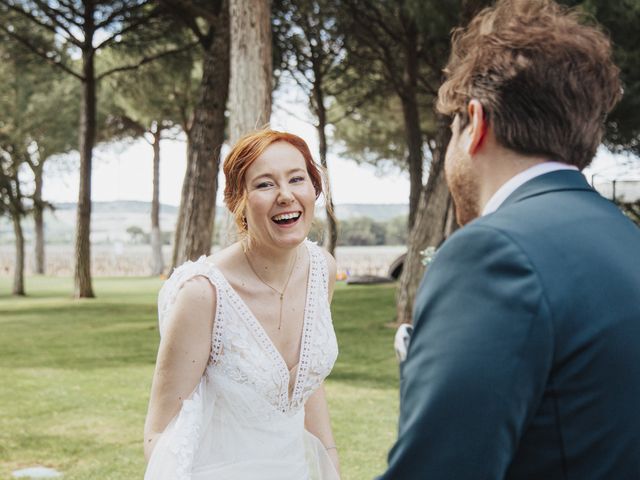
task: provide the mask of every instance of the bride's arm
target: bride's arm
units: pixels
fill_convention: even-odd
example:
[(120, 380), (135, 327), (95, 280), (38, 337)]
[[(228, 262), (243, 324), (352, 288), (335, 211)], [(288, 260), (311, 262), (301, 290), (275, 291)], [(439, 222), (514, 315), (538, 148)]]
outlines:
[(323, 384), (309, 397), (305, 405), (305, 428), (314, 435), (321, 441), (330, 457), (338, 472), (340, 472), (337, 447), (334, 439), (331, 427), (328, 405), (326, 399)]
[(159, 436), (179, 410), (184, 399), (188, 398), (199, 382), (208, 362), (211, 346), (211, 335), (216, 305), (215, 289), (205, 277), (195, 277), (186, 282), (178, 294), (175, 302), (166, 320), (166, 326), (160, 342), (151, 390), (147, 415), (144, 428), (144, 449), (145, 457), (148, 461)]

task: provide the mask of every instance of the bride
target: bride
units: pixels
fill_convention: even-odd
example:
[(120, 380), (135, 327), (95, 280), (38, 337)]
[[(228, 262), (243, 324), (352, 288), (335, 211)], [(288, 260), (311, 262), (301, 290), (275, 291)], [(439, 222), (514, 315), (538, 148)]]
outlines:
[(253, 480), (333, 480), (339, 478), (338, 454), (333, 437), (323, 383), (337, 358), (337, 345), (329, 307), (335, 279), (335, 262), (333, 257), (306, 239), (312, 224), (316, 200), (322, 192), (322, 177), (304, 141), (295, 135), (264, 129), (241, 139), (225, 160), (225, 203), (235, 216), (241, 240), (211, 257), (178, 266), (159, 293), (159, 326), (161, 337), (145, 426), (146, 480)]

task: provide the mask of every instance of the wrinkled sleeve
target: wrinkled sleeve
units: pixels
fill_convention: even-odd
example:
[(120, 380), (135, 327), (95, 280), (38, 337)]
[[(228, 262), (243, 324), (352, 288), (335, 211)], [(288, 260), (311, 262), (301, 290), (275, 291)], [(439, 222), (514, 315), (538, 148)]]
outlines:
[(527, 255), (506, 235), (489, 227), (472, 224), (459, 231), (443, 245), (427, 272), (419, 290), (414, 313), (414, 331), (407, 358), (402, 367), (400, 414), (398, 440), (390, 452), (388, 471), (380, 478), (384, 480), (453, 479), (493, 480), (503, 478), (520, 439), (543, 394), (553, 355), (553, 333), (551, 316), (539, 278)]

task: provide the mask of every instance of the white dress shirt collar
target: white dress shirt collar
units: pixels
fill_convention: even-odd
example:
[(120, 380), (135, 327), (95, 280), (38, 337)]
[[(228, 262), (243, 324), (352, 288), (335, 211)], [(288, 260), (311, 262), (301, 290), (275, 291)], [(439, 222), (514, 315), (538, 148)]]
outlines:
[(510, 179), (501, 186), (488, 201), (483, 210), (482, 216), (495, 212), (510, 195), (519, 187), (530, 180), (541, 175), (558, 170), (574, 170), (579, 171), (577, 167), (559, 162), (551, 161), (537, 164), (521, 172)]

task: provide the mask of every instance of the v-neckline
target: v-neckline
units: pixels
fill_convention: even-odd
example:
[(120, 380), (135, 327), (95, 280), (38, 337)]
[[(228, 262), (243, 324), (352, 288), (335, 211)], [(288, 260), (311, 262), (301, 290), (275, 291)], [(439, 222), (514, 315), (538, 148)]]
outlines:
[[(245, 301), (233, 287), (220, 270), (213, 262), (208, 262), (218, 270), (229, 291), (230, 295), (234, 296), (237, 304), (243, 311), (245, 319), (254, 327), (254, 331), (259, 337), (263, 338), (263, 344), (270, 352), (273, 358), (280, 367), (280, 375), (285, 384), (281, 396), (281, 402), (284, 402), (287, 410), (294, 402), (303, 371), (301, 365), (303, 357), (306, 353), (308, 342), (304, 341), (308, 338), (307, 332), (311, 324), (309, 316), (310, 308), (312, 300), (312, 290), (311, 286), (313, 279), (313, 269), (315, 261), (314, 255), (307, 241), (304, 241), (308, 252), (309, 260), (303, 317), (303, 324), (299, 341), (300, 343), (300, 349), (297, 362), (293, 367), (289, 368), (284, 357), (275, 344), (260, 321)], [(297, 369), (295, 381), (290, 396), (291, 370)]]

